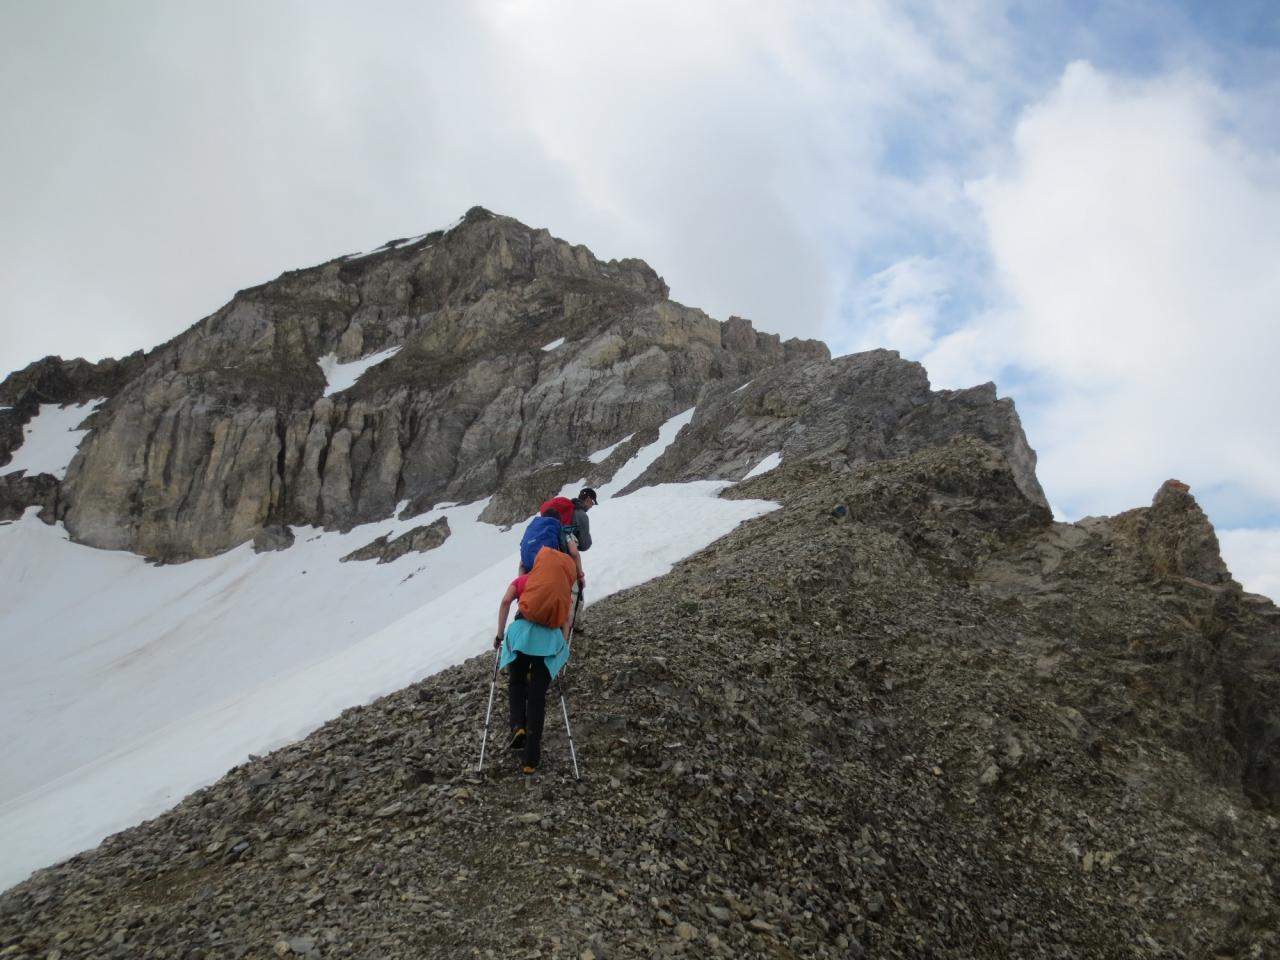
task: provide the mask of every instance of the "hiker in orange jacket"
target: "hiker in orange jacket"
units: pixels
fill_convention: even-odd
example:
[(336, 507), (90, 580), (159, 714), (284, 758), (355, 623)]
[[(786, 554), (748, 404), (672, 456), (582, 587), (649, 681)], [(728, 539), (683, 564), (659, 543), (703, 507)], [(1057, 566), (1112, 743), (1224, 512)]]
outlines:
[[(508, 667), (508, 693), (511, 735), (509, 748), (523, 750), (523, 773), (534, 773), (540, 760), (540, 745), (545, 716), (545, 696), (550, 683), (569, 658), (568, 633), (556, 624), (569, 616), (568, 606), (572, 599), (573, 570), (562, 553), (544, 547), (530, 574), (519, 576), (508, 586), (500, 604), (498, 630), (493, 643), (503, 649), (498, 669)], [(510, 626), (506, 626), (512, 602), (520, 601), (520, 612)]]

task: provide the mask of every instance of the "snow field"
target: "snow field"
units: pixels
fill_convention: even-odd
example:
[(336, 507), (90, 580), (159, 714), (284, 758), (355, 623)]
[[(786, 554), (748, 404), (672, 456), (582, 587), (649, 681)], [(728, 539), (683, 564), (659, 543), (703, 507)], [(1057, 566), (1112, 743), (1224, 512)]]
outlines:
[[(491, 648), (499, 599), (516, 570), (522, 522), (505, 531), (476, 519), (486, 503), (444, 504), (417, 518), (370, 523), (344, 534), (297, 528), (292, 549), (255, 555), (247, 544), (211, 560), (157, 568), (130, 554), (95, 550), (70, 543), (60, 526), (46, 526), (29, 511), (21, 520), (0, 526), (0, 728), (19, 732), (0, 743), (0, 889), (21, 881), (29, 872), (96, 844), (108, 835), (154, 816), (246, 759), (301, 738), (347, 707), (374, 699)], [(602, 502), (590, 512), (594, 545), (584, 556), (588, 603), (668, 572), (675, 563), (777, 504), (719, 499), (723, 480), (647, 487), (621, 498), (608, 495), (644, 472), (692, 417), (692, 409), (664, 424), (657, 441), (638, 452), (602, 490)], [(448, 517), (452, 535), (439, 549), (383, 564), (338, 559), (384, 533), (395, 535), (440, 517)], [(486, 690), (476, 690), (477, 749)]]

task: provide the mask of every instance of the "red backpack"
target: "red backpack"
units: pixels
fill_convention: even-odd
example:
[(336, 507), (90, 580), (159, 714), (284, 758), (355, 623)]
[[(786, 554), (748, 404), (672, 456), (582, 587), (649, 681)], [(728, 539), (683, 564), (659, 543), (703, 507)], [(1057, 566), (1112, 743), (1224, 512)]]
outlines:
[(550, 508), (558, 512), (563, 526), (573, 526), (574, 505), (570, 499), (562, 496), (557, 496), (543, 503), (539, 511), (539, 515), (545, 515)]

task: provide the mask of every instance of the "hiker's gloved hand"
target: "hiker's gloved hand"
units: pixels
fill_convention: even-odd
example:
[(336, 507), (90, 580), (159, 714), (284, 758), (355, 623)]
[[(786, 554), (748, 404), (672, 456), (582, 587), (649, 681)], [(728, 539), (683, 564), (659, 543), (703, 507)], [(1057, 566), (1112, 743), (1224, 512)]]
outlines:
[(495, 635), (494, 642), (493, 646), (495, 650), (500, 648), (502, 643), (503, 639), (502, 635)]
[(585, 588), (585, 573), (578, 575), (578, 585), (580, 590)]

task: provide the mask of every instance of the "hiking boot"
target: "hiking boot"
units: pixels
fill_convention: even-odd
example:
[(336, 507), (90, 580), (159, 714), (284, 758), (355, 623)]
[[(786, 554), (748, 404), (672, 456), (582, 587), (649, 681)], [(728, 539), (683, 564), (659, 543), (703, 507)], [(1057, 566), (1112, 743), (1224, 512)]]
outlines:
[(524, 746), (526, 735), (526, 730), (522, 727), (513, 729), (508, 745), (508, 749), (518, 749)]

